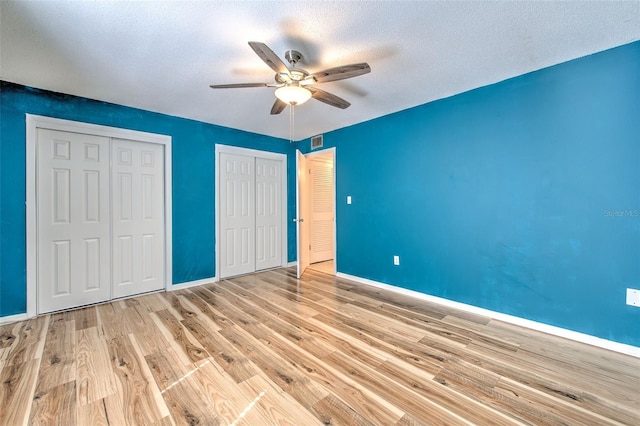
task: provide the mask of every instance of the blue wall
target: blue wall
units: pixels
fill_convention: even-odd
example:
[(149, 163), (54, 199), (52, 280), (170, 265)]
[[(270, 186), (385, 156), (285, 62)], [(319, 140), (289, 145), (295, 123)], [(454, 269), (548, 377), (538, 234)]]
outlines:
[[(626, 287), (640, 288), (640, 41), (323, 135), (326, 147), (336, 146), (338, 271), (640, 347), (640, 309), (625, 305)], [(401, 266), (392, 266), (392, 255), (400, 255)], [(347, 194), (353, 196), (353, 205), (345, 204)]]
[[(33, 114), (168, 135), (172, 136), (173, 206), (173, 282), (178, 283), (212, 277), (216, 272), (215, 264), (214, 171), (215, 144), (217, 143), (288, 154), (289, 173), (295, 173), (294, 148), (288, 141), (203, 123), (91, 100), (34, 89), (2, 82), (0, 99), (0, 317), (26, 312), (26, 292), (25, 163), (25, 113)], [(295, 259), (295, 229), (290, 225), (288, 230), (289, 258)], [(295, 194), (290, 188), (288, 196), (290, 215), (294, 208)]]

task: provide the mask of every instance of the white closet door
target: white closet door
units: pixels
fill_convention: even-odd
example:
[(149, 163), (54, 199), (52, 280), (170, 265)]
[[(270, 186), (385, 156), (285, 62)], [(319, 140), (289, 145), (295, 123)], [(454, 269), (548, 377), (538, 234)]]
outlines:
[(320, 262), (333, 259), (334, 255), (334, 183), (333, 162), (331, 159), (315, 158), (308, 158), (308, 163), (310, 171), (310, 185), (311, 195), (310, 218), (310, 231), (311, 235), (310, 252), (310, 263)]
[(113, 169), (112, 174), (112, 223), (113, 245), (112, 254), (113, 276), (113, 298), (123, 297), (164, 288), (164, 149), (162, 145), (118, 139), (113, 139), (111, 148)]
[(219, 182), (221, 206), (220, 212), (220, 278), (255, 272), (255, 158), (225, 153), (220, 153), (219, 176)]
[(37, 242), (37, 301), (39, 314), (104, 301), (110, 299), (109, 254), (109, 138), (43, 129), (37, 129), (37, 221), (38, 225)]
[(281, 214), (280, 209), (281, 201), (280, 197), (281, 179), (281, 161), (255, 158), (256, 204), (256, 271), (281, 266)]

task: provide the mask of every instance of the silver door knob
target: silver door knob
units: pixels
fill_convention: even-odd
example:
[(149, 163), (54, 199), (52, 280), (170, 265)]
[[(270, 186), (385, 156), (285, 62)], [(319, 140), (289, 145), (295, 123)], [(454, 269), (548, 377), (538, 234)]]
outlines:
[(299, 219), (295, 218), (294, 217), (293, 222), (304, 222), (304, 219)]

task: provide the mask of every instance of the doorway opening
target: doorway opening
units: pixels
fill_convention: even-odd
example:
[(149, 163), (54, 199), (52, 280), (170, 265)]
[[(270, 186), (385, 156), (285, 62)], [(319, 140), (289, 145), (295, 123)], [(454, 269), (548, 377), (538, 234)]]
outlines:
[(335, 193), (335, 147), (305, 155), (308, 172), (307, 184), (300, 189), (307, 192), (307, 196), (301, 198), (307, 200), (308, 206), (307, 232), (308, 236), (308, 253), (309, 269), (332, 275), (336, 274), (336, 258)]

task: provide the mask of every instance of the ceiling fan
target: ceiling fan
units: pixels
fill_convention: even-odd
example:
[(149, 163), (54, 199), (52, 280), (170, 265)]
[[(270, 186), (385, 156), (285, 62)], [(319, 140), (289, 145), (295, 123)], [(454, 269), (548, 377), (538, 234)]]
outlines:
[(367, 63), (360, 63), (341, 66), (328, 69), (319, 72), (311, 73), (301, 68), (295, 67), (302, 58), (301, 53), (295, 50), (285, 51), (285, 59), (289, 62), (290, 68), (265, 44), (260, 42), (250, 41), (248, 44), (265, 63), (276, 72), (275, 83), (250, 83), (209, 85), (214, 89), (265, 87), (276, 87), (275, 95), (276, 100), (271, 109), (271, 114), (279, 114), (289, 105), (300, 105), (312, 97), (317, 100), (338, 108), (344, 109), (350, 106), (349, 102), (337, 96), (312, 86), (322, 83), (346, 79), (369, 73), (371, 69)]

